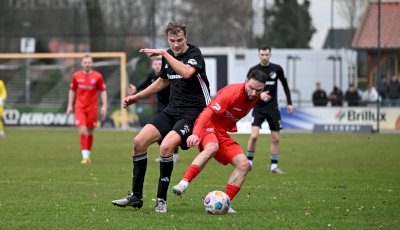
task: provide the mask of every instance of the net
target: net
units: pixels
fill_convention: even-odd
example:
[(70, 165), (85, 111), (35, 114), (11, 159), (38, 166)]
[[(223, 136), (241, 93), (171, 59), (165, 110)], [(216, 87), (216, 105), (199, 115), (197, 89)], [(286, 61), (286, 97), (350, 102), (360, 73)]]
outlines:
[[(81, 69), (80, 62), (85, 53), (52, 53), (30, 54), (0, 54), (0, 77), (6, 84), (8, 93), (7, 104), (7, 108), (16, 108), (21, 111), (65, 113), (68, 101), (68, 92), (73, 73), (77, 70)], [(103, 75), (107, 87), (109, 114), (111, 115), (115, 112), (120, 114), (120, 118), (117, 125), (122, 128), (127, 128), (127, 118), (125, 110), (120, 110), (120, 100), (126, 96), (126, 57), (125, 53), (113, 53), (90, 53), (94, 61), (93, 68), (98, 71)]]

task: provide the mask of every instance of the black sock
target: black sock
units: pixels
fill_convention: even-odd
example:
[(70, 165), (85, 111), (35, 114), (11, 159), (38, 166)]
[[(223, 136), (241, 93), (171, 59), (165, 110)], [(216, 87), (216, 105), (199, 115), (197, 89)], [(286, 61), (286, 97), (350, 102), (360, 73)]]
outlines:
[(167, 194), (171, 176), (173, 169), (174, 164), (173, 160), (173, 156), (168, 156), (170, 157), (161, 157), (160, 162), (160, 175), (158, 187), (157, 198), (161, 198), (165, 200), (166, 202), (167, 198)]
[(251, 151), (249, 149), (247, 152), (247, 159), (249, 160), (253, 160), (255, 151)]
[(278, 154), (271, 154), (271, 164), (278, 164)]
[(135, 157), (133, 157), (133, 164), (132, 183), (132, 191), (135, 196), (139, 198), (142, 198), (143, 186), (145, 176), (147, 167), (147, 152), (146, 154)]

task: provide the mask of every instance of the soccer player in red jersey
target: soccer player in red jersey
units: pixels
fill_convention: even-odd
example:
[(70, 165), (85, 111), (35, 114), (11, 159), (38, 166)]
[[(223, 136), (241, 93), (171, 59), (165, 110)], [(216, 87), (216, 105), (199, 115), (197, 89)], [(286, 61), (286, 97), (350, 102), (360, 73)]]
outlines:
[[(227, 132), (237, 132), (236, 123), (247, 114), (253, 108), (260, 98), (266, 101), (270, 99), (267, 93), (262, 94), (266, 80), (266, 75), (262, 72), (256, 70), (250, 74), (244, 83), (234, 84), (229, 85), (219, 90), (216, 96), (202, 113), (198, 117), (195, 124), (192, 135), (187, 138), (187, 143), (189, 147), (198, 146), (200, 153), (191, 163), (178, 185), (173, 186), (172, 190), (174, 194), (181, 195), (188, 188), (189, 184), (201, 171), (212, 157), (217, 161), (223, 165), (231, 164), (234, 169), (228, 181), (227, 186), (225, 191), (231, 200), (235, 197), (244, 181), (249, 169), (249, 164), (246, 156), (240, 146)], [(234, 209), (230, 209), (228, 213), (235, 213)]]
[(91, 163), (90, 157), (90, 153), (93, 142), (93, 133), (98, 121), (98, 91), (101, 91), (101, 98), (102, 102), (101, 113), (102, 117), (105, 117), (107, 112), (107, 99), (106, 86), (104, 82), (103, 77), (100, 73), (92, 69), (93, 61), (91, 55), (85, 55), (81, 62), (83, 69), (75, 72), (72, 77), (72, 81), (70, 85), (68, 100), (67, 114), (71, 114), (73, 111), (73, 102), (76, 94), (75, 107), (75, 125), (79, 127), (80, 141), (80, 145), (82, 153), (82, 157), (81, 164), (87, 164)]

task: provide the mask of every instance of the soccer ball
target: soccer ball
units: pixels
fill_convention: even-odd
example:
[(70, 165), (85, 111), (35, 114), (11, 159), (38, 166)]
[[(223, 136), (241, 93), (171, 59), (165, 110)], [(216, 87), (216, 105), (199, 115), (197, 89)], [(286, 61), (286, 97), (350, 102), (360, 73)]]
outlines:
[(227, 194), (221, 191), (213, 191), (209, 193), (208, 193), (204, 199), (204, 201), (205, 211), (210, 214), (216, 215), (225, 214), (227, 213), (230, 207), (230, 200)]

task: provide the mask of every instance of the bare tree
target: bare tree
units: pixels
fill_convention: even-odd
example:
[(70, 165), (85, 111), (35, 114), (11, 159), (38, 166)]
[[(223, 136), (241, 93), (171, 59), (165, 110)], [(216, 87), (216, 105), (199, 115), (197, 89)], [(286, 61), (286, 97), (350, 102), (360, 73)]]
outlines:
[(341, 1), (337, 1), (339, 13), (343, 18), (347, 21), (349, 29), (354, 30), (358, 25), (360, 21), (360, 17), (364, 11), (368, 3), (368, 0), (339, 0)]
[(184, 4), (180, 4), (177, 8), (177, 12), (189, 26), (189, 40), (199, 46), (247, 46), (252, 26), (252, 6), (251, 1), (233, 0), (229, 1), (211, 0), (204, 0), (200, 1), (196, 0), (187, 0)]
[(90, 45), (91, 51), (103, 51), (105, 43), (106, 43), (104, 39), (104, 34), (105, 30), (104, 25), (103, 13), (101, 9), (99, 0), (84, 0), (87, 12), (88, 20), (89, 35), (90, 41)]

